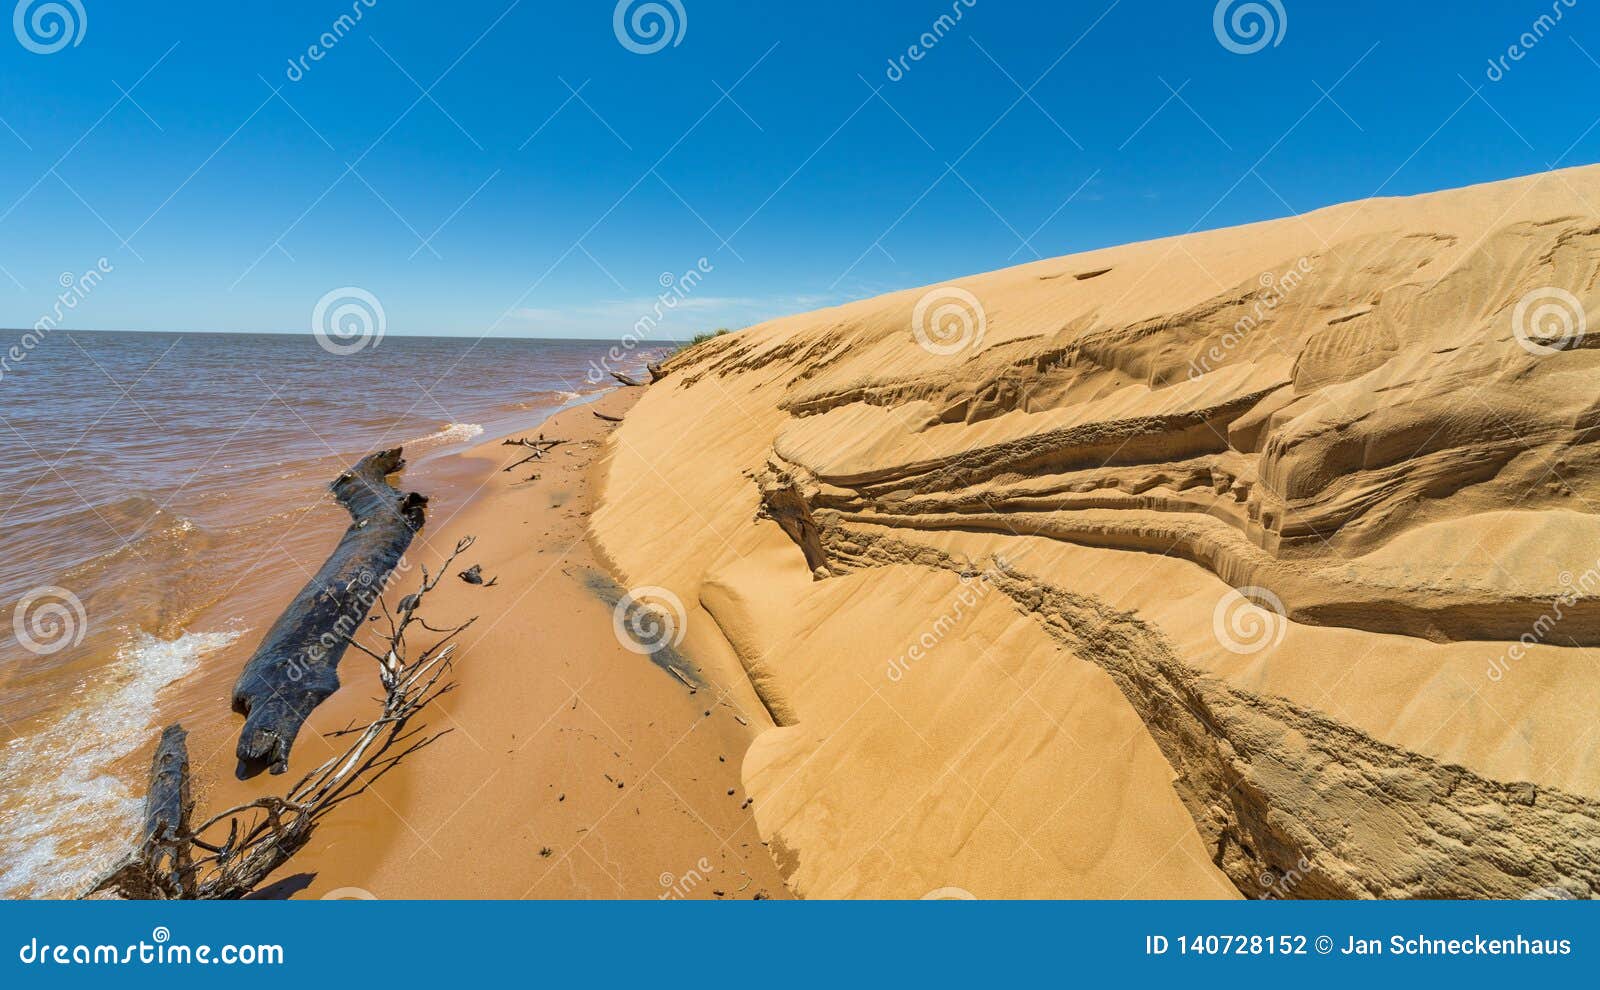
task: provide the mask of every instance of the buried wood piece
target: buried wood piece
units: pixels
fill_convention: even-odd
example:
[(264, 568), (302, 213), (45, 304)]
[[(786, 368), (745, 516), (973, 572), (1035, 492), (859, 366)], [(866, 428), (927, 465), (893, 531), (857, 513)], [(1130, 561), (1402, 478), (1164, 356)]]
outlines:
[(521, 438), (510, 438), (502, 441), (502, 445), (515, 445), (528, 448), (533, 452), (503, 468), (502, 472), (508, 472), (530, 461), (542, 459), (544, 454), (567, 441), (563, 439), (556, 439), (546, 440), (541, 433), (537, 440), (529, 440)]
[[(153, 759), (141, 843), (130, 855), (95, 883), (85, 896), (106, 892), (130, 899), (237, 899), (251, 894), (308, 842), (317, 825), (342, 802), (359, 796), (391, 769), (443, 734), (410, 727), (411, 720), (454, 685), (442, 679), (450, 671), (459, 636), (473, 623), (473, 618), (451, 628), (432, 627), (418, 613), (421, 603), (475, 540), (468, 536), (460, 542), (434, 575), (424, 566), (419, 590), (403, 597), (394, 612), (379, 598), (383, 627), (372, 647), (350, 638), (345, 643), (377, 661), (382, 705), (368, 720), (329, 734), (328, 739), (353, 739), (347, 747), (299, 779), (284, 795), (270, 795), (226, 809), (191, 828), (193, 806), (184, 731), (177, 724), (165, 730)], [(438, 638), (418, 653), (407, 643), (413, 624)]]
[(541, 433), (537, 439), (531, 440), (524, 438), (508, 438), (502, 441), (502, 445), (515, 445), (547, 450), (568, 441), (564, 439), (546, 439)]
[(394, 448), (370, 454), (333, 482), (332, 490), (337, 501), (350, 513), (353, 521), (319, 572), (299, 593), (266, 634), (232, 690), (232, 710), (247, 716), (237, 745), (238, 775), (245, 779), (267, 768), (276, 775), (285, 771), (295, 738), (309, 713), (339, 687), (337, 668), (352, 635), (359, 629), (407, 547), (424, 523), (426, 497), (414, 492), (403, 493), (388, 484), (387, 477), (403, 468), (402, 449)]
[(193, 858), (190, 840), (190, 819), (194, 804), (191, 793), (186, 733), (179, 724), (164, 729), (152, 761), (144, 810), (144, 822), (136, 850), (111, 870), (95, 889), (118, 887), (135, 899), (175, 899), (194, 896)]
[(605, 422), (618, 423), (622, 422), (622, 417), (613, 416), (596, 411), (592, 414), (597, 418)]

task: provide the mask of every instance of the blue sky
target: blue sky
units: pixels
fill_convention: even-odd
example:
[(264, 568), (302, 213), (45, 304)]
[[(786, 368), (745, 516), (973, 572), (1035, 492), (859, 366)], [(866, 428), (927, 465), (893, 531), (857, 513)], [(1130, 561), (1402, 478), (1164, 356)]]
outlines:
[[(652, 306), (665, 274), (711, 268), (662, 332), (683, 335), (1109, 244), (1265, 219), (1378, 193), (1406, 195), (1600, 159), (1591, 94), (1600, 86), (1600, 14), (1578, 0), (1430, 3), (1286, 0), (1258, 5), (1277, 23), (1276, 43), (1242, 54), (1218, 40), (1212, 0), (811, 2), (802, 4), (678, 0), (676, 43), (642, 54), (618, 41), (614, 2), (332, 0), (269, 4), (78, 2), (84, 13), (76, 43), (46, 54), (0, 34), (0, 325), (29, 327), (53, 306), (61, 278), (107, 259), (112, 270), (63, 325), (86, 329), (308, 331), (316, 301), (337, 287), (360, 286), (382, 302), (390, 333), (618, 337)], [(296, 61), (352, 9), (362, 14), (318, 60)], [(928, 31), (937, 43), (890, 69)], [(1516, 44), (1523, 57), (1488, 68)]]

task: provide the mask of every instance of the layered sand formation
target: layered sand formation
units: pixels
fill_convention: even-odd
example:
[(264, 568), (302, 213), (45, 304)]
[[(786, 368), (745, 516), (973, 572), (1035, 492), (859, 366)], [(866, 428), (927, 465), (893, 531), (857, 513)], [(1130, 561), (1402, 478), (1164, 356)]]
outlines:
[(712, 680), (758, 694), (770, 719), (742, 766), (759, 824), (797, 893), (807, 896), (1335, 897), (1592, 896), (1600, 891), (1600, 516), (1600, 334), (1586, 334), (1584, 311), (1600, 299), (1600, 168), (1584, 168), (1413, 198), (1362, 201), (1293, 218), (1053, 259), (767, 323), (684, 351), (614, 432), (605, 500), (591, 526), (599, 548), (628, 584), (670, 588), (687, 612), (686, 651)]

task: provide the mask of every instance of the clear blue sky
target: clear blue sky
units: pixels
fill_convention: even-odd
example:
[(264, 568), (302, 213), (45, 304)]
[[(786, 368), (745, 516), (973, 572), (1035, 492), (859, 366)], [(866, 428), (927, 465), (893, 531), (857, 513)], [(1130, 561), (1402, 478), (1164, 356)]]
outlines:
[[(613, 0), (337, 1), (238, 4), (77, 0), (87, 14), (79, 44), (44, 55), (0, 33), (0, 326), (30, 326), (52, 306), (62, 272), (83, 272), (104, 255), (115, 268), (63, 325), (80, 328), (307, 331), (316, 301), (334, 287), (360, 286), (382, 300), (391, 333), (618, 337), (648, 308), (664, 272), (683, 273), (704, 256), (711, 268), (672, 332), (731, 325), (1093, 247), (1269, 218), (1374, 194), (1402, 194), (1491, 180), (1599, 159), (1600, 11), (1555, 0), (1431, 3), (1286, 0), (1279, 43), (1239, 55), (1217, 40), (1212, 0), (806, 2), (684, 0), (679, 42), (649, 55), (632, 52), (615, 35)], [(963, 17), (895, 81), (888, 66), (957, 5)], [(364, 16), (293, 81), (289, 65), (354, 7)], [(1532, 30), (1536, 43), (1491, 82), (1488, 64)]]

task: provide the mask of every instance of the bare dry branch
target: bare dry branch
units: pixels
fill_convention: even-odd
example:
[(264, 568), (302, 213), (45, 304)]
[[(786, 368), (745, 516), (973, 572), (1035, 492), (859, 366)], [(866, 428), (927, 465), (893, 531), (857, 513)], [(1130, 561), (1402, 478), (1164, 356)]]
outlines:
[[(402, 599), (394, 611), (384, 608), (390, 628), (375, 647), (348, 641), (376, 662), (385, 694), (371, 719), (328, 734), (330, 738), (354, 738), (344, 750), (304, 775), (283, 796), (267, 796), (224, 810), (192, 828), (189, 769), (184, 730), (176, 724), (165, 730), (153, 761), (144, 832), (139, 847), (95, 884), (89, 893), (109, 892), (131, 899), (237, 899), (254, 891), (306, 844), (318, 824), (339, 804), (359, 795), (405, 758), (443, 735), (409, 727), (411, 720), (455, 685), (442, 681), (451, 671), (459, 637), (475, 620), (444, 628), (431, 627), (416, 614), (424, 599), (475, 540), (469, 536), (460, 541), (436, 573), (424, 568), (420, 588)], [(413, 624), (441, 637), (417, 651), (407, 640)]]

